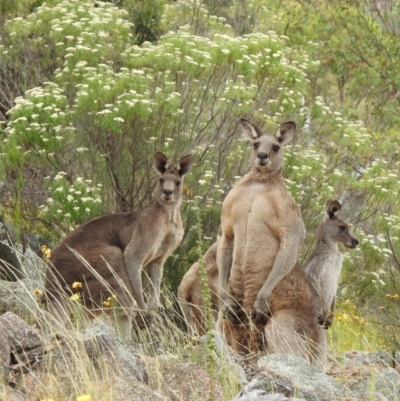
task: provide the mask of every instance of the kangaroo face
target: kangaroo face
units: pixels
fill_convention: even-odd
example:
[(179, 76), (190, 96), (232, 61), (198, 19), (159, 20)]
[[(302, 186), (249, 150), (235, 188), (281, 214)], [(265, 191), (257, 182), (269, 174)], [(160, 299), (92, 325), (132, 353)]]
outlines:
[(257, 139), (253, 141), (252, 145), (253, 151), (251, 161), (252, 164), (257, 166), (258, 169), (263, 169), (275, 171), (282, 169), (284, 164), (283, 155), (283, 148), (276, 138), (272, 136), (266, 135), (262, 135)]
[(172, 169), (167, 157), (160, 152), (156, 152), (154, 155), (154, 166), (160, 175), (156, 191), (157, 199), (163, 203), (168, 204), (175, 204), (180, 202), (182, 195), (182, 189), (183, 177), (190, 172), (194, 161), (193, 156), (189, 155), (182, 157), (176, 166)]
[(274, 135), (265, 134), (257, 127), (245, 119), (241, 119), (240, 123), (250, 141), (251, 141), (253, 149), (251, 160), (252, 167), (256, 169), (267, 172), (278, 172), (282, 170), (284, 165), (283, 150), (283, 146), (292, 140), (296, 127), (295, 122), (288, 122), (281, 124), (277, 131)]
[(325, 225), (324, 229), (326, 237), (329, 237), (333, 242), (340, 243), (347, 247), (352, 249), (357, 247), (359, 243), (358, 239), (350, 232), (349, 227), (346, 221), (338, 217), (337, 216), (341, 206), (339, 202), (335, 200), (328, 200), (325, 207), (326, 217)]
[(333, 241), (337, 243), (340, 243), (347, 247), (352, 249), (357, 247), (359, 243), (358, 239), (350, 232), (348, 224), (343, 220), (339, 218), (329, 219), (329, 223), (328, 227), (330, 235)]
[(167, 203), (174, 203), (180, 200), (182, 195), (182, 178), (173, 170), (171, 170), (161, 175), (158, 182), (157, 191), (158, 198)]

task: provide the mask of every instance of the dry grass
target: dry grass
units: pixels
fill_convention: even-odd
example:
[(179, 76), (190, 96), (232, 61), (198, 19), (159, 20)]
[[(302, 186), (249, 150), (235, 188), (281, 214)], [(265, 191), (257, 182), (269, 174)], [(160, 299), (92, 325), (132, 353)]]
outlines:
[[(110, 355), (105, 355), (101, 348), (88, 355), (86, 341), (79, 341), (83, 333), (90, 331), (99, 322), (105, 321), (114, 327), (119, 342), (127, 347), (134, 347), (138, 355), (142, 355), (143, 360), (151, 358), (152, 362), (148, 367), (149, 383), (153, 389), (162, 391), (162, 364), (166, 361), (184, 362), (194, 361), (206, 368), (206, 363), (198, 359), (198, 351), (192, 344), (192, 336), (184, 332), (181, 315), (173, 308), (177, 302), (173, 295), (164, 290), (162, 296), (163, 307), (159, 316), (149, 328), (142, 330), (133, 330), (131, 340), (123, 339), (120, 319), (121, 311), (118, 305), (97, 310), (95, 314), (87, 310), (79, 299), (71, 300), (71, 295), (61, 291), (63, 302), (67, 306), (72, 317), (66, 326), (60, 323), (41, 301), (40, 295), (43, 291), (44, 266), (39, 258), (26, 259), (22, 254), (17, 253), (24, 267), (24, 276), (28, 278), (18, 282), (19, 292), (8, 291), (7, 302), (10, 306), (23, 303), (16, 313), (29, 324), (37, 324), (44, 350), (37, 368), (28, 375), (16, 375), (17, 388), (26, 388), (32, 399), (38, 400), (51, 399), (57, 401), (70, 401), (87, 394), (94, 400), (110, 401), (116, 399), (117, 383), (126, 376), (125, 366), (117, 361), (110, 360)], [(223, 382), (226, 400), (233, 398), (239, 390), (239, 380), (229, 367), (222, 364), (209, 373), (214, 379)], [(5, 291), (10, 283), (0, 282), (1, 290)], [(125, 291), (124, 283), (121, 283), (121, 291)], [(32, 277), (39, 277), (41, 280), (31, 280)], [(209, 351), (203, 348), (203, 355)], [(99, 347), (95, 341), (93, 347)], [(136, 384), (127, 383), (131, 386)]]

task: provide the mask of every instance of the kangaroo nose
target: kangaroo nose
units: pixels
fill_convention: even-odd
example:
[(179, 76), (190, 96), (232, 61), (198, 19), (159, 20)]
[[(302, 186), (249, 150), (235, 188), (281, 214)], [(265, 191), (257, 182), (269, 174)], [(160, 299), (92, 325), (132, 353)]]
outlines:
[(265, 152), (259, 152), (257, 156), (260, 161), (263, 161), (268, 159), (268, 154)]
[(172, 193), (173, 191), (168, 189), (164, 189), (163, 192), (166, 196), (168, 196), (172, 195)]
[(358, 239), (354, 239), (353, 242), (353, 243), (355, 247), (359, 245), (359, 243)]

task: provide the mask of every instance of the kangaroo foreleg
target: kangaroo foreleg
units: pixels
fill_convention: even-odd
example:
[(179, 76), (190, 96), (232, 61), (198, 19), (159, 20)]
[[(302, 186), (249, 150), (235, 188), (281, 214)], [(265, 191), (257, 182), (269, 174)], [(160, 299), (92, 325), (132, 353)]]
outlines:
[(331, 308), (324, 323), (323, 327), (326, 329), (331, 328), (329, 327), (333, 324), (335, 311), (336, 307), (336, 297), (334, 297), (332, 301)]
[(153, 321), (158, 312), (159, 306), (160, 290), (161, 282), (163, 271), (163, 261), (152, 261), (147, 267), (147, 272), (149, 276), (150, 280), (149, 298), (148, 311), (148, 318)]
[(219, 288), (218, 293), (220, 300), (220, 304), (223, 317), (230, 320), (233, 324), (240, 324), (241, 320), (241, 307), (229, 293), (227, 289), (227, 285), (231, 270), (233, 258), (233, 239), (226, 236), (222, 236), (219, 242), (217, 255), (218, 275), (218, 280)]

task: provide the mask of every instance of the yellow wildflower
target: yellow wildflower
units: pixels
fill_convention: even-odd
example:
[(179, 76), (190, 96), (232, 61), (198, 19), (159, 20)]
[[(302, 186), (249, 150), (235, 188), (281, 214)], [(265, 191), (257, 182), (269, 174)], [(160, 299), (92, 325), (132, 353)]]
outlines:
[(77, 282), (77, 281), (73, 283), (72, 286), (73, 289), (79, 289), (83, 287), (83, 286), (82, 282)]
[(382, 310), (386, 309), (385, 308), (384, 306), (381, 306), (377, 309)]
[(76, 294), (75, 294), (70, 297), (70, 300), (74, 301), (78, 301), (80, 297), (80, 294), (78, 293)]
[(51, 256), (51, 249), (46, 246), (47, 245), (42, 245), (40, 248), (43, 254), (46, 258), (50, 258)]
[(192, 345), (194, 346), (198, 344), (200, 337), (198, 336), (192, 336), (190, 340), (191, 344)]
[(106, 301), (103, 302), (103, 306), (109, 307), (112, 306), (114, 300), (115, 301), (117, 299), (117, 295), (113, 294), (107, 298)]
[(386, 294), (386, 298), (387, 297), (393, 300), (396, 299), (400, 298), (399, 297), (399, 294), (395, 293), (393, 294)]
[(52, 399), (46, 398), (42, 400), (40, 401), (55, 401)]
[(85, 395), (78, 396), (76, 400), (77, 401), (91, 401), (91, 396), (89, 394), (85, 394)]
[(42, 291), (38, 289), (35, 289), (34, 291), (34, 295), (37, 297), (41, 296), (42, 295)]

